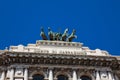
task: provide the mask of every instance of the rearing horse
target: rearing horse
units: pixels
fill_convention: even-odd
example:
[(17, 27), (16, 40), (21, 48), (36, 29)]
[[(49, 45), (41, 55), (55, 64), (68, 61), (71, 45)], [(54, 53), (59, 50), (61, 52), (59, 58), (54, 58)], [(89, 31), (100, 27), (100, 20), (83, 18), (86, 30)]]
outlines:
[(61, 33), (55, 33), (55, 40), (59, 41), (62, 35)]
[(68, 38), (67, 41), (70, 42), (75, 38), (77, 38), (77, 36), (75, 34), (76, 30), (75, 32), (74, 28), (71, 34)]
[(54, 40), (54, 34), (50, 28), (49, 26), (48, 29), (49, 33), (48, 31), (49, 38), (50, 40)]
[(66, 41), (66, 39), (68, 35), (68, 28), (66, 29), (65, 30), (61, 38), (62, 41)]

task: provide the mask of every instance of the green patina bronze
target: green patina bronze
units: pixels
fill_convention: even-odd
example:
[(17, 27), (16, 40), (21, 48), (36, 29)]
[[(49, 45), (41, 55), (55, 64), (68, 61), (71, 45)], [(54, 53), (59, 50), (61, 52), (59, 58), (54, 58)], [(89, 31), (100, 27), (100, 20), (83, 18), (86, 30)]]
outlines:
[(54, 40), (54, 34), (50, 28), (49, 26), (48, 28), (48, 32), (49, 40)]
[(43, 40), (48, 40), (47, 36), (45, 34), (43, 27), (41, 27), (41, 31), (40, 36), (41, 36)]
[(73, 30), (70, 36), (69, 36), (67, 40), (68, 42), (72, 42), (73, 39), (78, 37), (75, 35), (76, 30), (74, 28)]
[(73, 30), (70, 36), (68, 38), (68, 28), (66, 29), (65, 30), (63, 34), (59, 33), (51, 32), (53, 31), (49, 28), (51, 27), (48, 27), (48, 37), (50, 38), (47, 38), (47, 37), (44, 31), (43, 27), (41, 27), (41, 31), (40, 36), (41, 36), (43, 40), (47, 40), (50, 39), (48, 40), (55, 41), (65, 41), (72, 42), (73, 39), (78, 37), (75, 35), (75, 32), (77, 31)]
[(66, 41), (66, 40), (68, 36), (68, 28), (66, 29), (65, 30), (61, 38), (62, 41)]
[(62, 34), (60, 33), (55, 33), (55, 40), (60, 41), (61, 39)]

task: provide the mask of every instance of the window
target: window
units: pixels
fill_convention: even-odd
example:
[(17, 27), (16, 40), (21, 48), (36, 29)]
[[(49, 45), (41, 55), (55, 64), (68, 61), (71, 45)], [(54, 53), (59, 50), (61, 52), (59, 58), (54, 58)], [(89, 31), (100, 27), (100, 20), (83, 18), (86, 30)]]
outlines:
[(83, 80), (93, 80), (89, 77), (87, 76), (81, 76), (80, 79)]
[(39, 74), (35, 74), (34, 76), (33, 74), (33, 80), (44, 80), (44, 76)]
[(58, 80), (68, 80), (68, 77), (64, 75), (59, 75), (57, 76)]

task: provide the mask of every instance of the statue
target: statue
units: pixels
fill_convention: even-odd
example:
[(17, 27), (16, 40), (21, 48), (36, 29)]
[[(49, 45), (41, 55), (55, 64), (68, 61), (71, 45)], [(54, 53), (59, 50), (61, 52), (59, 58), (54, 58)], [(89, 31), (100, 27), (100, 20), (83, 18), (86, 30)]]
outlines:
[[(48, 32), (49, 40), (53, 41), (51, 40), (56, 41), (64, 41), (73, 42), (71, 41), (75, 38), (77, 38), (77, 36), (75, 34), (76, 30), (75, 32), (74, 28), (70, 36), (68, 38), (68, 28), (66, 29), (65, 30), (63, 34), (62, 34), (58, 32), (59, 33), (55, 32), (51, 32), (53, 31), (49, 28), (51, 27), (48, 27)], [(44, 31), (43, 27), (41, 27), (41, 31), (40, 36), (41, 36), (43, 40), (48, 40), (48, 39)]]
[(44, 32), (43, 27), (41, 27), (41, 31), (40, 36), (41, 36), (43, 40), (48, 40), (48, 39)]
[(50, 40), (54, 40), (54, 34), (51, 30), (49, 26), (48, 28), (48, 32), (49, 30), (48, 35)]
[(73, 31), (69, 37), (68, 37), (67, 41), (70, 42), (74, 39), (72, 38), (77, 38), (77, 36), (75, 34), (76, 31), (73, 29)]
[(68, 35), (68, 28), (66, 29), (65, 30), (61, 38), (62, 41), (66, 41), (66, 39)]
[(55, 38), (54, 39), (58, 41), (60, 41), (62, 34), (60, 33), (55, 33)]

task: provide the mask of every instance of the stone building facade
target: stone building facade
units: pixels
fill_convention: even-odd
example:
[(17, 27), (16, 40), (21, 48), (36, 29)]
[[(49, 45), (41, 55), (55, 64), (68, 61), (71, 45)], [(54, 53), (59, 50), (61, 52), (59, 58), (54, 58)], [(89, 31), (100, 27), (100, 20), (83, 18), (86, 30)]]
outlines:
[(36, 44), (29, 44), (26, 46), (21, 45), (15, 46), (10, 46), (10, 49), (0, 50), (0, 80), (120, 80), (120, 56), (114, 56), (110, 55), (107, 51), (99, 50), (101, 49), (92, 50), (87, 47), (84, 47), (82, 43), (76, 42), (71, 42), (57, 41), (40, 40), (36, 41)]

